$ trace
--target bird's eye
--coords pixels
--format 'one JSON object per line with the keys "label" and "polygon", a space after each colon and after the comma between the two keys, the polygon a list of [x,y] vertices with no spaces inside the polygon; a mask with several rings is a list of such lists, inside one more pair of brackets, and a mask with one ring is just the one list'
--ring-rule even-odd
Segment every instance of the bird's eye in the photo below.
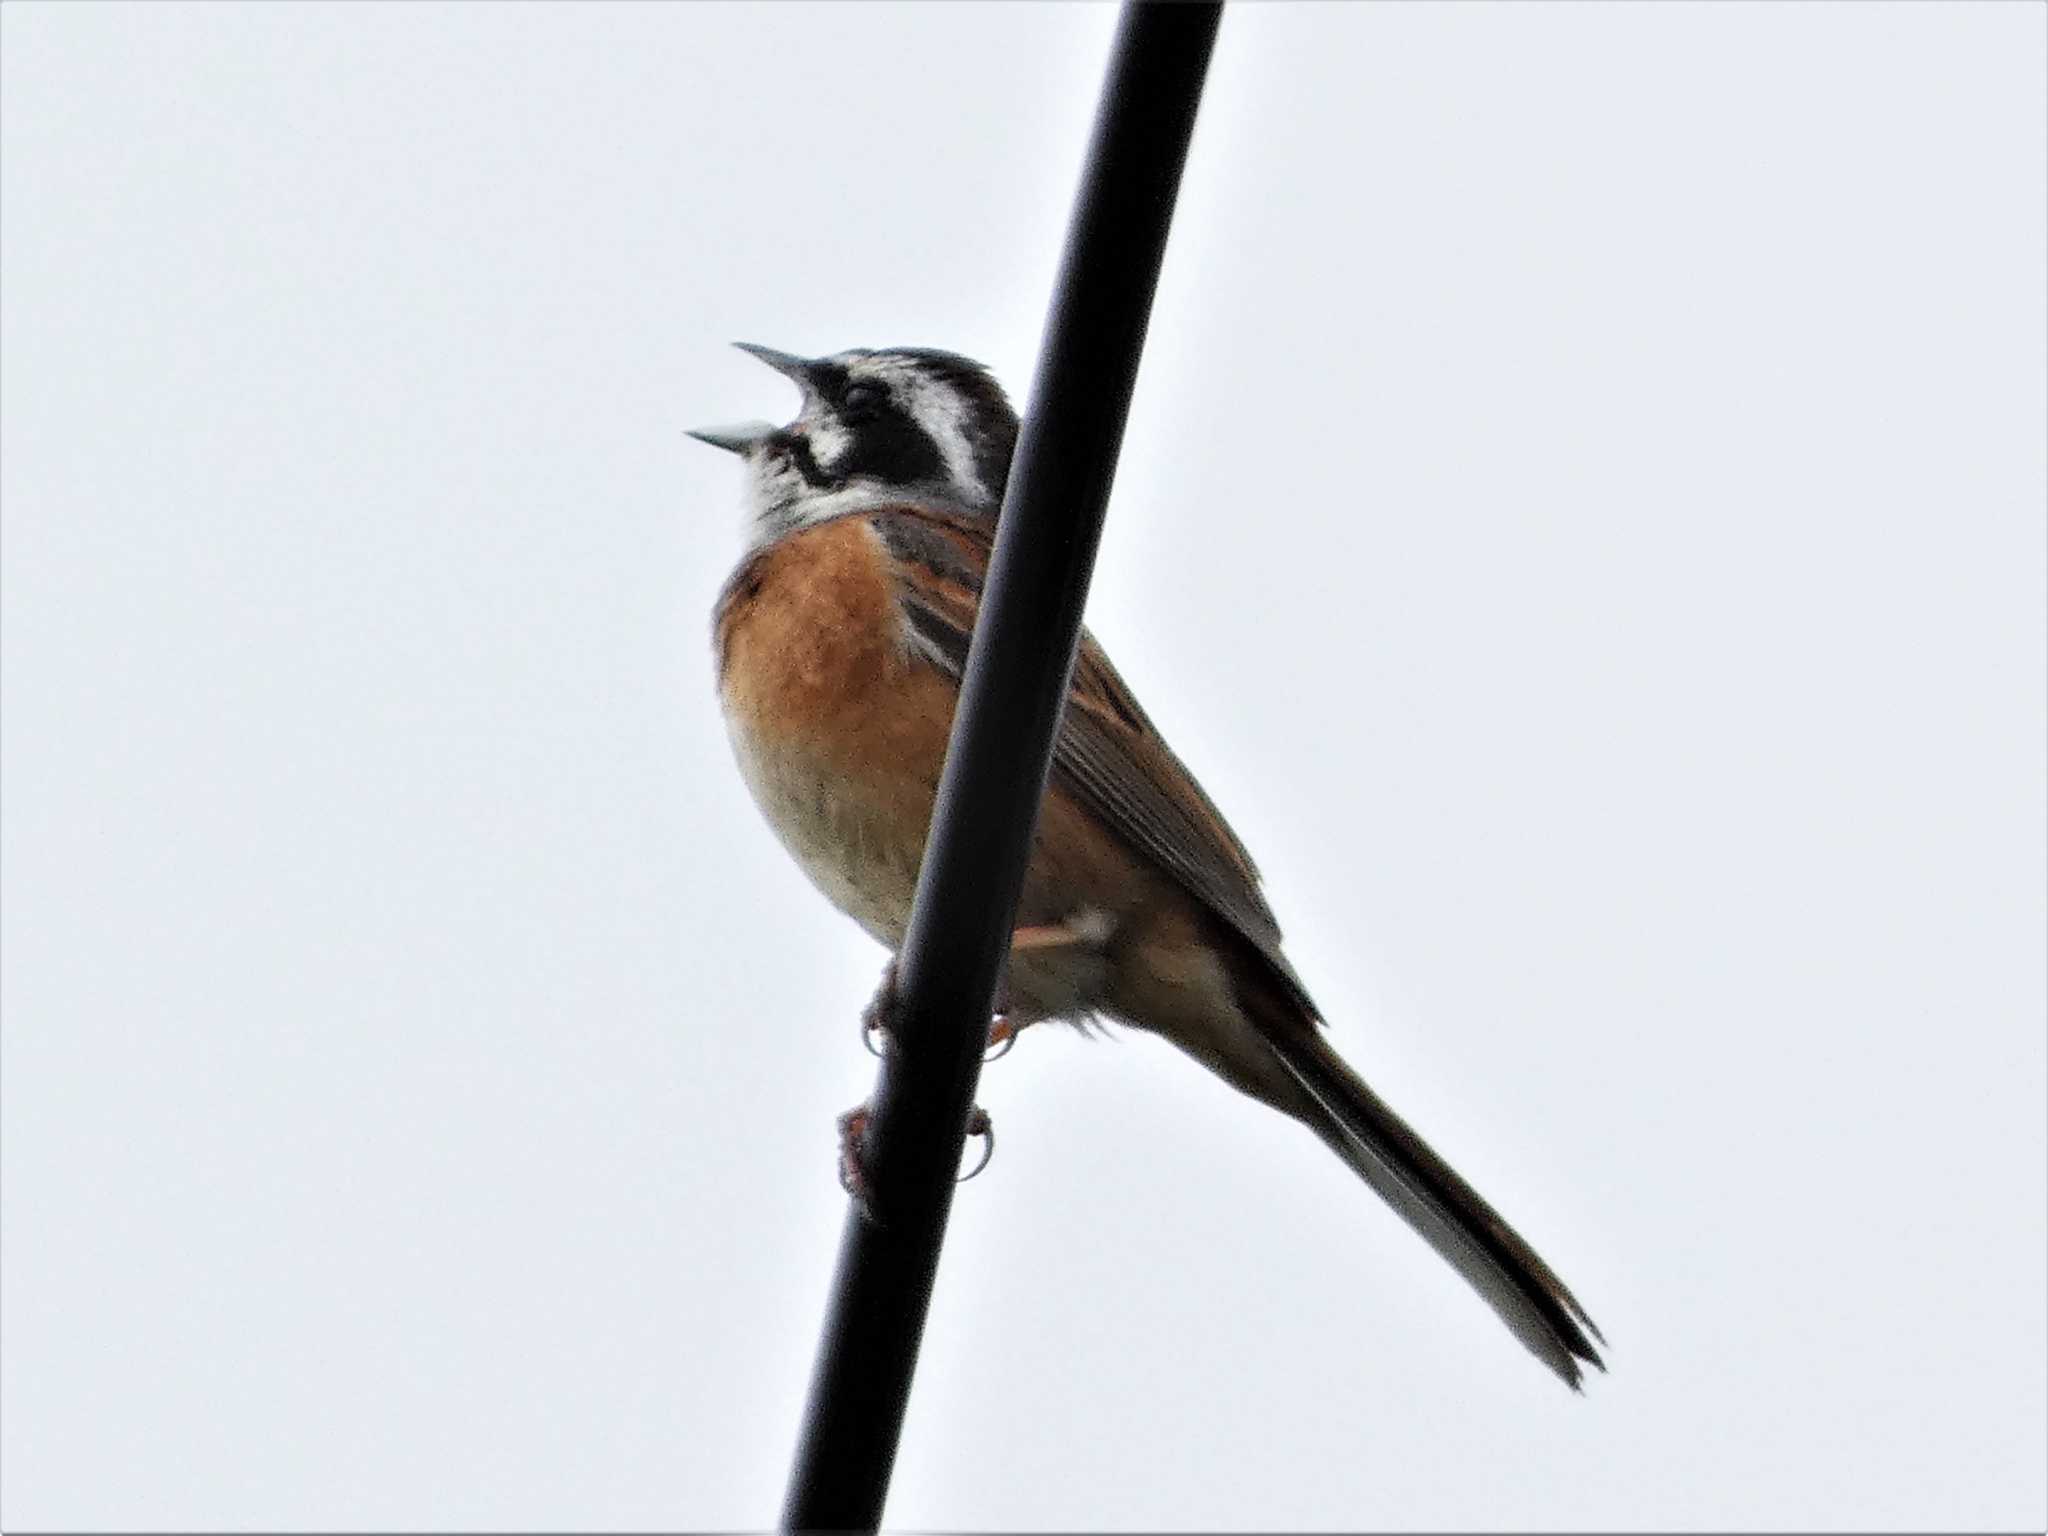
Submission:
{"label": "bird's eye", "polygon": [[886,390],[879,384],[862,381],[854,383],[847,391],[841,403],[840,413],[845,420],[856,423],[872,418],[879,411],[886,396]]}

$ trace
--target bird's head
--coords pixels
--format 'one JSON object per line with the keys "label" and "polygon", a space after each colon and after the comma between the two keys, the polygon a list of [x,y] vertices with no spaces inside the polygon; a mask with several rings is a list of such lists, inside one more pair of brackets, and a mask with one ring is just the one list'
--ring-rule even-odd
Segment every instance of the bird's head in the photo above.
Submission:
{"label": "bird's head", "polygon": [[763,422],[693,431],[691,436],[741,455],[748,469],[746,501],[751,540],[757,545],[845,512],[900,499],[932,500],[993,517],[999,508],[1018,434],[1018,418],[999,385],[981,364],[949,352],[915,348],[857,349],[809,360],[743,342],[740,348],[791,379],[803,393],[797,418],[779,428]]}

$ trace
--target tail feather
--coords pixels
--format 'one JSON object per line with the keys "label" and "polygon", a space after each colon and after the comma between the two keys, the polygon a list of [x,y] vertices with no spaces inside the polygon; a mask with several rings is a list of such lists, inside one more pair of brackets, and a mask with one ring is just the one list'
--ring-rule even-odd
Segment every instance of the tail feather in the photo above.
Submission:
{"label": "tail feather", "polygon": [[1581,1362],[1606,1370],[1592,1341],[1606,1342],[1588,1315],[1551,1269],[1486,1201],[1452,1169],[1341,1060],[1320,1035],[1307,1029],[1261,1030],[1261,1038],[1321,1113],[1309,1122],[1322,1138],[1478,1291],[1522,1342],[1575,1391],[1580,1390]]}

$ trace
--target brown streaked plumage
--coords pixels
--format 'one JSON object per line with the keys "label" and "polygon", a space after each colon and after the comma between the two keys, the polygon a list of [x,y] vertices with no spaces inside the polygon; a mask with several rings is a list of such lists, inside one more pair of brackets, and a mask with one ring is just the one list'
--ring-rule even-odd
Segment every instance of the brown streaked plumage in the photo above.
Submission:
{"label": "brown streaked plumage", "polygon": [[[813,363],[757,351],[805,387],[805,413],[789,428],[705,434],[747,456],[754,482],[758,540],[721,592],[714,619],[720,695],[743,776],[769,822],[816,885],[893,952],[903,938],[992,540],[994,507],[984,480],[993,426],[936,389],[916,359],[941,357],[949,388],[962,361],[947,354],[855,353]],[[1249,855],[1093,640],[1083,635],[1016,920],[1032,939],[1013,948],[1008,983],[1012,1027],[1044,1019],[1102,1017],[1159,1034],[1242,1091],[1307,1124],[1473,1284],[1523,1342],[1574,1388],[1599,1336],[1577,1301],[1523,1239],[1348,1068],[1320,1034],[1321,1016],[1289,962]],[[890,424],[855,386],[883,388],[905,419]]]}

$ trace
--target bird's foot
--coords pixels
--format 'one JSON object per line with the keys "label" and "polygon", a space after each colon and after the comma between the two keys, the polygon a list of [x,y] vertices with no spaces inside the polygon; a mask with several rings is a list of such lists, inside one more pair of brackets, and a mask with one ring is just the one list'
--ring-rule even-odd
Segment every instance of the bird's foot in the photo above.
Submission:
{"label": "bird's foot", "polygon": [[871,1192],[865,1165],[864,1136],[873,1117],[873,1111],[865,1102],[839,1116],[837,1123],[839,1142],[838,1165],[841,1186],[860,1206],[872,1221],[874,1213],[870,1198]]}
{"label": "bird's foot", "polygon": [[1006,1012],[998,1008],[988,1031],[987,1051],[983,1059],[984,1065],[998,1061],[1008,1054],[1026,1026],[1015,1023]]}
{"label": "bird's foot", "polygon": [[884,1055],[900,1002],[897,983],[897,964],[893,955],[886,964],[876,991],[860,1015],[861,1038],[864,1048],[878,1058]]}
{"label": "bird's foot", "polygon": [[[860,1015],[861,1040],[865,1049],[878,1058],[886,1054],[900,1003],[896,962],[893,956],[886,964],[876,991]],[[988,1039],[989,1054],[984,1057],[985,1063],[1001,1059],[1013,1046],[1024,1025],[1015,1023],[1009,1016],[1010,1002],[1006,967],[998,981]]]}
{"label": "bird's foot", "polygon": [[[864,1102],[841,1115],[837,1122],[839,1145],[838,1161],[840,1184],[870,1221],[879,1221],[874,1207],[873,1190],[866,1164],[865,1136],[873,1119],[873,1109]],[[971,1109],[964,1127],[964,1137],[980,1137],[985,1145],[975,1166],[955,1181],[963,1183],[979,1175],[992,1159],[995,1144],[991,1116],[978,1105]]]}

